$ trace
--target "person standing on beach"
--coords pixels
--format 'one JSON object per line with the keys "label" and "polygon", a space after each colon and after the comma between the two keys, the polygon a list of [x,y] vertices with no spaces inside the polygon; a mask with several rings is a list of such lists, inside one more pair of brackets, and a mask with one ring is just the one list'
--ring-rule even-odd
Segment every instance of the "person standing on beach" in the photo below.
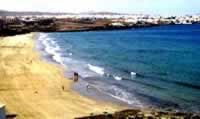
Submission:
{"label": "person standing on beach", "polygon": [[73,81],[76,82],[78,81],[79,75],[77,72],[74,72],[74,74]]}

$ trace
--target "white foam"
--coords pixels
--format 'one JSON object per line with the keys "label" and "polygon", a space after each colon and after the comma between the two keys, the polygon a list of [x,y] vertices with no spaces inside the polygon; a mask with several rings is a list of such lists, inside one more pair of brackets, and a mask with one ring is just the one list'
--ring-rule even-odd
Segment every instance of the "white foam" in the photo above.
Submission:
{"label": "white foam", "polygon": [[57,51],[61,51],[61,48],[57,45],[55,45],[54,50]]}
{"label": "white foam", "polygon": [[57,63],[58,61],[58,63],[63,65],[63,61],[61,55],[58,53],[54,55],[53,58]]}
{"label": "white foam", "polygon": [[108,91],[107,94],[111,96],[112,97],[127,103],[131,105],[135,104],[133,105],[138,106],[142,106],[141,102],[140,101],[136,99],[136,97],[131,94],[130,93],[125,91],[126,90],[121,89],[116,86],[112,85]]}
{"label": "white foam", "polygon": [[56,54],[54,49],[53,49],[50,47],[46,46],[45,50],[48,54],[53,55],[55,55]]}
{"label": "white foam", "polygon": [[72,56],[74,54],[70,53],[69,52],[69,56]]}
{"label": "white foam", "polygon": [[132,101],[127,100],[127,99],[120,97],[110,94],[110,96],[117,99],[122,101],[131,105],[135,103]]}
{"label": "white foam", "polygon": [[62,54],[58,52],[62,51],[61,50],[61,49],[57,43],[51,38],[49,38],[47,34],[40,34],[39,38],[38,39],[42,41],[42,45],[43,44],[45,48],[45,52],[51,55],[52,55],[53,60],[57,62],[58,63],[63,65],[63,61]]}
{"label": "white foam", "polygon": [[39,36],[38,40],[42,40],[46,38],[47,36],[47,34],[44,34],[40,33]]}
{"label": "white foam", "polygon": [[94,72],[101,75],[104,75],[104,68],[103,68],[89,64],[88,63],[88,68]]}
{"label": "white foam", "polygon": [[115,80],[119,80],[118,81],[122,80],[122,77],[117,76],[113,76]]}
{"label": "white foam", "polygon": [[133,76],[136,76],[137,73],[133,72],[129,73]]}

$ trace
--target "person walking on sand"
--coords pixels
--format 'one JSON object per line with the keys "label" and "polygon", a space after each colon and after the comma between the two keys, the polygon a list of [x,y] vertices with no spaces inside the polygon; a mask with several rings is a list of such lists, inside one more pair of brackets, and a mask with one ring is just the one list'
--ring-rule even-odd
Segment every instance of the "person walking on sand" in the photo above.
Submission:
{"label": "person walking on sand", "polygon": [[73,81],[76,82],[77,82],[79,78],[79,74],[76,72],[74,72],[74,74]]}

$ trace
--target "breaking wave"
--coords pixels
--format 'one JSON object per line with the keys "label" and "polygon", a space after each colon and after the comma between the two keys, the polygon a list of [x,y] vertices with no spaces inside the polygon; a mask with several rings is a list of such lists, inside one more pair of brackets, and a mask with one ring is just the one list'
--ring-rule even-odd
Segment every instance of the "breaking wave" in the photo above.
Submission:
{"label": "breaking wave", "polygon": [[117,76],[113,76],[114,79],[119,81],[122,80],[122,77],[115,75]]}
{"label": "breaking wave", "polygon": [[87,65],[90,70],[98,74],[103,75],[105,74],[104,69],[105,68],[103,68],[89,64]]}
{"label": "breaking wave", "polygon": [[122,89],[114,85],[110,86],[110,87],[106,89],[106,93],[112,97],[122,101],[131,105],[136,105],[134,106],[142,107],[142,105],[140,101],[134,96],[130,93],[125,91],[125,90]]}
{"label": "breaking wave", "polygon": [[42,41],[41,42],[43,46],[44,44],[44,48],[45,52],[51,56],[52,56],[52,59],[56,62],[62,65],[64,64],[63,61],[62,54],[59,52],[61,52],[61,48],[59,46],[56,42],[57,41],[55,41],[51,38],[49,38],[47,34],[44,34],[40,33],[39,36],[38,40]]}

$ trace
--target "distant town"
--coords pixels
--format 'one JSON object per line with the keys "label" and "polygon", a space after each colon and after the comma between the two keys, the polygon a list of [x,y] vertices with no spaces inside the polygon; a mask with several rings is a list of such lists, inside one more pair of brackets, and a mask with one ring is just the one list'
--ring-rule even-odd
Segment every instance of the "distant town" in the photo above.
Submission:
{"label": "distant town", "polygon": [[70,32],[81,31],[104,30],[110,30],[125,29],[156,26],[162,25],[185,24],[193,24],[200,23],[200,15],[196,15],[174,16],[165,16],[153,15],[131,14],[123,14],[103,12],[99,13],[87,13],[75,14],[69,13],[71,14],[58,13],[52,14],[54,13],[36,13],[32,12],[30,13],[22,14],[16,13],[8,14],[0,14],[0,34],[1,36],[6,35],[12,35],[24,33],[35,32]]}

